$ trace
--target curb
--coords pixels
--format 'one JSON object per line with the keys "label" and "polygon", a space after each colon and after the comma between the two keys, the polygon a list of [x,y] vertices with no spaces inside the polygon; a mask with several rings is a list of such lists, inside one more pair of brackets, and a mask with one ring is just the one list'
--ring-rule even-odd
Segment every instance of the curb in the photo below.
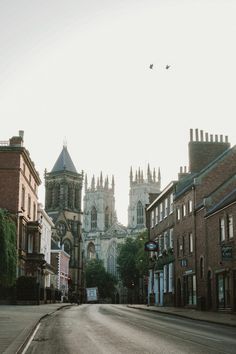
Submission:
{"label": "curb", "polygon": [[160,311],[157,309],[154,310],[140,307],[136,307],[131,305],[127,305],[127,307],[132,308],[138,310],[148,311],[153,313],[155,312],[160,314],[164,314],[172,316],[180,317],[193,320],[194,321],[199,321],[206,322],[218,325],[222,325],[231,327],[235,328],[236,326],[236,324],[231,324],[231,323],[215,321],[211,319],[201,318],[196,318],[192,316],[190,316],[186,314],[182,314],[170,312],[164,311]]}
{"label": "curb", "polygon": [[58,311],[62,309],[67,307],[71,307],[71,305],[67,304],[66,305],[59,307],[53,311],[45,314],[43,315],[30,326],[25,328],[15,339],[8,347],[3,353],[4,354],[21,354],[25,348],[30,338],[34,332],[40,321]]}

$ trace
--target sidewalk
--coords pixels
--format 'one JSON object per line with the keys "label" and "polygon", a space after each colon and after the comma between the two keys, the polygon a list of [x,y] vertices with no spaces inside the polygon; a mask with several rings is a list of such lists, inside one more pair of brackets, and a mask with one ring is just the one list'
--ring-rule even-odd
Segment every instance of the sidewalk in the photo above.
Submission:
{"label": "sidewalk", "polygon": [[135,304],[136,305],[129,305],[127,306],[136,309],[156,312],[188,318],[196,320],[206,321],[209,322],[223,325],[234,326],[236,327],[236,314],[227,313],[219,312],[201,311],[193,309],[189,309],[174,307],[163,307],[151,306]]}
{"label": "sidewalk", "polygon": [[0,354],[14,354],[21,353],[24,345],[32,334],[40,319],[64,307],[70,306],[70,304],[60,303],[55,303],[57,304],[52,304],[28,306],[0,305]]}

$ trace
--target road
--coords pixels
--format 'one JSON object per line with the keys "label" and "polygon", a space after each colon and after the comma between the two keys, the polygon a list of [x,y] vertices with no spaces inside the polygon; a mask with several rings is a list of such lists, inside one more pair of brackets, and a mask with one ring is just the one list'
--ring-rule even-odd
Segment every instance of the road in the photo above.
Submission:
{"label": "road", "polygon": [[236,343],[236,332],[235,328],[182,318],[164,314],[148,312],[137,310],[121,305],[90,304],[92,305],[73,306],[68,309],[63,309],[44,319],[41,323],[30,345],[25,352],[31,354],[53,353],[58,354],[64,353],[69,354],[118,354],[122,353],[133,354],[144,354],[155,353],[168,354],[172,353],[179,354],[192,353],[190,354],[229,353],[235,353]]}

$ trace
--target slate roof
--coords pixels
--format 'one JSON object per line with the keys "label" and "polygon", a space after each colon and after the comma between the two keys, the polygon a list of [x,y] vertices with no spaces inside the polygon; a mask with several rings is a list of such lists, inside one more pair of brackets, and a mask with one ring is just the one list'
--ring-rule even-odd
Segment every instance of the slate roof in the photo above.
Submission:
{"label": "slate roof", "polygon": [[56,172],[67,171],[75,173],[77,173],[77,171],[70,156],[66,146],[63,146],[63,148],[53,168],[51,172]]}
{"label": "slate roof", "polygon": [[229,194],[225,196],[216,204],[211,208],[208,211],[206,215],[207,216],[208,216],[213,213],[231,204],[232,203],[236,202],[236,189],[235,189],[229,193]]}

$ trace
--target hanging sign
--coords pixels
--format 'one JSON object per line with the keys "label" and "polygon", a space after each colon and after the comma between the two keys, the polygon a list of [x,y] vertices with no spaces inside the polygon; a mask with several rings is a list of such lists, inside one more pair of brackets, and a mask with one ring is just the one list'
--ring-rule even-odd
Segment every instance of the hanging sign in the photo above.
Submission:
{"label": "hanging sign", "polygon": [[145,248],[144,246],[145,251],[150,251],[157,252],[158,250],[158,246],[157,242],[153,241],[147,241],[145,244]]}

